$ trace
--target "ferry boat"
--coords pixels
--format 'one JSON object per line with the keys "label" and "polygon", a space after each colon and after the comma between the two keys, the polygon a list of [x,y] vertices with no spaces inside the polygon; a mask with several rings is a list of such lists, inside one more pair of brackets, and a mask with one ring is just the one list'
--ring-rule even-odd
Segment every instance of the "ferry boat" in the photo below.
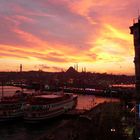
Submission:
{"label": "ferry boat", "polygon": [[24,118],[25,122],[32,123],[34,123],[42,121],[59,116],[64,113],[76,107],[77,103],[77,95],[69,94],[51,94],[47,95],[43,95],[33,96],[30,101],[27,102],[24,108]]}
{"label": "ferry boat", "polygon": [[1,98],[0,101],[0,122],[7,121],[16,120],[22,117],[23,117],[23,101],[21,97],[21,94],[20,96],[18,95],[15,95],[11,96],[6,96]]}

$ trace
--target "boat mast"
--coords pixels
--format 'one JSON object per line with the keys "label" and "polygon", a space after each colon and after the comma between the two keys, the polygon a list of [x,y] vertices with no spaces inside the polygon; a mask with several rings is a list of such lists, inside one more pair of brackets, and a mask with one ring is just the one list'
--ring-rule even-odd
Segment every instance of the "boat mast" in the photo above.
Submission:
{"label": "boat mast", "polygon": [[4,81],[1,81],[1,85],[2,93],[1,97],[3,97],[4,93],[3,82]]}
{"label": "boat mast", "polygon": [[23,85],[22,74],[23,70],[22,72],[22,64],[20,64],[20,72],[19,70],[20,76],[20,83],[21,91],[23,94],[24,89],[23,91]]}

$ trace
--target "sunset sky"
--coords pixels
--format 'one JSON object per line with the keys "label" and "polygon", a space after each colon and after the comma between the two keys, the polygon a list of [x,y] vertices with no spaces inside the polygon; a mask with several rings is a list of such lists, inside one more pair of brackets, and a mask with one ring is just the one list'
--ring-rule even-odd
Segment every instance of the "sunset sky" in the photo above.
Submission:
{"label": "sunset sky", "polygon": [[82,67],[86,67],[87,71],[104,73],[104,72],[116,74],[134,74],[134,67],[133,60],[134,56],[133,45],[133,37],[130,35],[129,26],[133,24],[133,18],[138,17],[138,10],[140,7],[140,0],[0,0],[0,71],[19,71],[19,64],[23,64],[23,71],[42,69],[44,71],[57,71],[66,70],[70,66],[79,65],[79,71],[81,71]]}

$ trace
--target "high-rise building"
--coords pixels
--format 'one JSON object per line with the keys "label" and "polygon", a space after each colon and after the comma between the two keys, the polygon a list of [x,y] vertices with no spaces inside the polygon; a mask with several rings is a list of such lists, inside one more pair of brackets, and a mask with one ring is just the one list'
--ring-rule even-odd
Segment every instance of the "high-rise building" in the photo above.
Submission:
{"label": "high-rise building", "polygon": [[137,18],[139,19],[135,22],[133,24],[130,28],[131,34],[133,34],[134,40],[134,48],[135,54],[134,61],[135,67],[135,71],[136,87],[136,116],[135,114],[136,118],[136,135],[137,139],[140,139],[140,18]]}

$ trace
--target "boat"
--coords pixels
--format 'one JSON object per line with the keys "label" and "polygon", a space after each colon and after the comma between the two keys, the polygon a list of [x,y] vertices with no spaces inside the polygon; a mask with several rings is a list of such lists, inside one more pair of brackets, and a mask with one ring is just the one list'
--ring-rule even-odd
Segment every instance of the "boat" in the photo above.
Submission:
{"label": "boat", "polygon": [[76,107],[77,103],[77,95],[69,94],[50,94],[48,95],[42,95],[34,96],[28,101],[24,107],[24,118],[25,122],[32,123],[34,123],[44,121],[61,115],[70,110],[71,110]]}
{"label": "boat", "polygon": [[16,94],[15,94],[12,96],[5,96],[1,97],[0,102],[0,122],[3,122],[8,121],[15,120],[19,119],[23,117],[23,106],[24,102],[23,97],[24,95],[19,91],[17,91]]}

